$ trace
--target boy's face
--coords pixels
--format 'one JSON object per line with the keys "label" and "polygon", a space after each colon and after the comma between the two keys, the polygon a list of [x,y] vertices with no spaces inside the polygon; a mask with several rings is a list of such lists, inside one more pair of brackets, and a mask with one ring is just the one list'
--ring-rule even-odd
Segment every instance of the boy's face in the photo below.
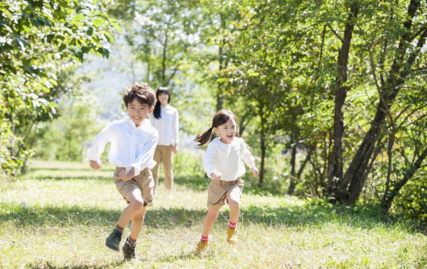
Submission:
{"label": "boy's face", "polygon": [[138,128],[141,124],[148,116],[152,112],[154,108],[149,106],[148,104],[142,104],[135,98],[132,102],[127,104],[126,109],[129,117],[135,124]]}
{"label": "boy's face", "polygon": [[226,144],[230,144],[233,140],[237,132],[236,125],[237,125],[234,119],[229,119],[226,123],[214,128],[215,133],[219,136],[222,142]]}

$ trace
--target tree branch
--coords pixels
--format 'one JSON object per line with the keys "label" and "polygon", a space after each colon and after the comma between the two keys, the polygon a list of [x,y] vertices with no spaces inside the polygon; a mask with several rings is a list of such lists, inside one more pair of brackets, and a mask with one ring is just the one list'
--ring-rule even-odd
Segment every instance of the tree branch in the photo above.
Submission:
{"label": "tree branch", "polygon": [[328,26],[334,35],[343,43],[344,43],[344,40],[337,34],[339,33],[335,33],[337,32],[332,28],[330,24],[329,23],[325,25]]}

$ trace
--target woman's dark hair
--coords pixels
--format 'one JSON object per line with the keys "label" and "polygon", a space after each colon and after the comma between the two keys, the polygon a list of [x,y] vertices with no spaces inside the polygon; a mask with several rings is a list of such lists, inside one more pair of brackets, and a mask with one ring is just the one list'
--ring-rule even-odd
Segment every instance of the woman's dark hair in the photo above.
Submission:
{"label": "woman's dark hair", "polygon": [[[214,116],[212,122],[212,126],[203,133],[198,135],[195,139],[196,143],[197,142],[198,146],[202,146],[206,144],[212,137],[212,132],[213,128],[217,127],[226,123],[229,119],[234,119],[237,125],[237,119],[233,112],[229,110],[224,109],[220,109]],[[238,137],[238,135],[236,132],[236,136]]]}
{"label": "woman's dark hair", "polygon": [[[159,100],[159,95],[163,93],[167,94],[168,96],[168,104],[170,101],[170,93],[167,87],[160,87],[157,89],[156,96],[157,100]],[[161,117],[161,105],[160,101],[158,101],[155,106],[153,113],[153,114],[156,119],[160,119]]]}

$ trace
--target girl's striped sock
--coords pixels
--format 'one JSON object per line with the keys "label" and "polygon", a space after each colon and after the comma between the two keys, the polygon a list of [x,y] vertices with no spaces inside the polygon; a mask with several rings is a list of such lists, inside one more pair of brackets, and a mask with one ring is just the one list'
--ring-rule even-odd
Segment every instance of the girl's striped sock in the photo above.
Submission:
{"label": "girl's striped sock", "polygon": [[202,241],[208,241],[208,236],[206,236],[206,237],[202,235],[201,238]]}
{"label": "girl's striped sock", "polygon": [[235,223],[231,223],[233,222],[229,221],[229,227],[234,228],[236,228],[237,224],[237,222]]}

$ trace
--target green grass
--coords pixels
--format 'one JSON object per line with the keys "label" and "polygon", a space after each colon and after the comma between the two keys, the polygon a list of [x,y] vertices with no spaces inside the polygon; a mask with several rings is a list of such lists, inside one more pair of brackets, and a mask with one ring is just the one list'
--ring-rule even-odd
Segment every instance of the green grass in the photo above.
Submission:
{"label": "green grass", "polygon": [[[244,190],[239,228],[239,244],[232,246],[225,241],[228,218],[228,207],[223,208],[213,230],[208,255],[202,259],[195,256],[194,252],[201,233],[201,227],[206,211],[206,204],[208,180],[201,175],[181,176],[176,177],[175,198],[171,200],[166,197],[162,178],[156,204],[147,211],[144,228],[138,240],[137,252],[138,260],[124,263],[121,254],[104,247],[105,238],[113,228],[126,204],[116,190],[112,180],[113,166],[108,166],[100,171],[89,170],[87,165],[43,162],[31,162],[28,174],[13,182],[0,182],[0,268],[219,268],[427,268],[427,238],[404,220],[387,218],[374,208],[338,207],[319,200],[303,200],[291,197],[253,195],[249,189]],[[127,227],[125,235],[130,231]]]}

